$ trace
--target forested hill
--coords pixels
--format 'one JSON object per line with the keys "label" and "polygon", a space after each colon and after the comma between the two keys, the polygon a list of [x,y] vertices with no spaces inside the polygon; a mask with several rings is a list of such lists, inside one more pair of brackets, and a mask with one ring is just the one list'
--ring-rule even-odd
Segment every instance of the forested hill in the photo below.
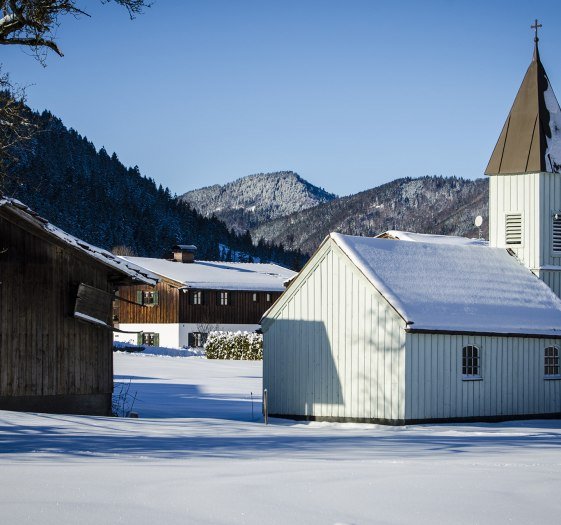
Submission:
{"label": "forested hill", "polygon": [[110,156],[103,148],[98,152],[93,144],[73,130],[66,128],[61,121],[47,112],[39,116],[40,131],[26,148],[21,161],[4,182],[3,192],[22,201],[57,226],[86,241],[110,250],[117,246],[125,246],[139,256],[163,257],[171,246],[178,243],[192,243],[198,246],[198,257],[202,259],[253,260],[272,261],[297,269],[303,264],[303,256],[297,252],[287,252],[281,247],[260,243],[258,247],[252,244],[250,236],[231,233],[225,225],[217,219],[204,217],[185,203],[180,202],[165,188],[156,185],[155,181],[140,174],[138,168],[126,168],[114,154]]}
{"label": "forested hill", "polygon": [[215,185],[190,191],[181,196],[180,200],[187,202],[206,217],[215,216],[222,220],[231,228],[239,232],[244,232],[265,222],[313,207],[321,203],[328,202],[336,198],[336,195],[329,193],[322,188],[315,186],[303,179],[296,173],[289,171],[284,172],[262,173],[246,176],[224,185]]}
{"label": "forested hill", "polygon": [[434,177],[403,178],[357,194],[336,199],[324,204],[265,223],[251,230],[254,242],[263,239],[269,242],[281,243],[288,248],[300,249],[309,254],[317,248],[325,236],[334,231],[346,234],[372,236],[384,231],[392,229],[426,233],[467,236],[477,236],[478,232],[474,225],[475,216],[480,215],[484,218],[482,234],[487,236],[488,220],[488,183],[486,179],[469,180],[453,177]]}

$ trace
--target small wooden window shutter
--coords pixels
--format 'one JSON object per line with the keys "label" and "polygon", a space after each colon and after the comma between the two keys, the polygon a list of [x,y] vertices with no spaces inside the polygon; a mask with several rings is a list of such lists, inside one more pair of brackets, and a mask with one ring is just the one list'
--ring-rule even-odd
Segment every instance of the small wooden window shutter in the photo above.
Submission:
{"label": "small wooden window shutter", "polygon": [[137,334],[137,345],[139,345],[139,346],[143,344],[143,336],[142,332],[141,332]]}
{"label": "small wooden window shutter", "polygon": [[159,347],[159,333],[155,333],[153,337],[155,347]]}
{"label": "small wooden window shutter", "polygon": [[138,292],[137,290],[137,303],[140,305],[144,304],[143,303],[143,292],[139,290]]}
{"label": "small wooden window shutter", "polygon": [[158,305],[159,297],[159,293],[156,291],[154,291],[153,294],[153,303],[154,305]]}
{"label": "small wooden window shutter", "polygon": [[195,338],[193,333],[189,333],[188,336],[188,346],[192,348],[195,346]]}
{"label": "small wooden window shutter", "polygon": [[204,297],[204,293],[201,289],[201,291],[199,291],[200,303],[200,305],[204,305],[205,304]]}

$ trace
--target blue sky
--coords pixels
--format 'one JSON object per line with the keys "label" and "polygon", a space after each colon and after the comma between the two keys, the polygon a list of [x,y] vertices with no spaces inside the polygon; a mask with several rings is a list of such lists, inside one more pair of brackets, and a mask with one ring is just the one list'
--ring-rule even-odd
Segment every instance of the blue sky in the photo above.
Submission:
{"label": "blue sky", "polygon": [[352,0],[155,0],[153,6],[131,23],[123,9],[90,1],[92,18],[64,19],[58,33],[65,58],[50,54],[45,69],[20,49],[3,47],[1,60],[16,82],[28,85],[28,103],[37,110],[48,109],[99,146],[116,153],[126,165],[138,165],[141,171],[179,194],[190,189],[231,180],[252,173],[292,169],[311,182],[341,195],[357,192],[403,176],[448,175],[476,178],[482,174],[532,55],[533,36],[529,26],[538,17],[543,24],[540,40],[541,57],[554,89],[561,90],[561,32],[555,29],[561,22],[561,8],[556,1],[411,1],[391,2]]}

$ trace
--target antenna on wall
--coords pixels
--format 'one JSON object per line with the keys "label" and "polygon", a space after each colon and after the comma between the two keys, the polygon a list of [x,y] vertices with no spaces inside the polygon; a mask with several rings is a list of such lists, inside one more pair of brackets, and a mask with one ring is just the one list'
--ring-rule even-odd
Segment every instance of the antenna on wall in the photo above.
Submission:
{"label": "antenna on wall", "polygon": [[482,216],[479,215],[475,218],[474,223],[475,227],[479,228],[478,229],[478,237],[481,241],[482,236],[481,233],[481,228],[483,221],[483,220]]}

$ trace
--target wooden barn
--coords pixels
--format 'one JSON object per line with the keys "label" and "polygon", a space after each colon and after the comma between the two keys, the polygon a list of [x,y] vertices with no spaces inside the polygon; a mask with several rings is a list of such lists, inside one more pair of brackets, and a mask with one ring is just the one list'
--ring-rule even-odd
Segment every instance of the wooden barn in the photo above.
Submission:
{"label": "wooden barn", "polygon": [[111,305],[116,287],[124,284],[141,283],[148,286],[156,283],[155,277],[106,251],[81,241],[50,224],[18,201],[0,196],[0,409],[44,412],[110,415],[113,383]]}
{"label": "wooden barn", "polygon": [[284,282],[294,276],[295,272],[274,264],[225,262],[221,261],[204,261],[195,259],[196,247],[191,245],[178,245],[173,248],[171,259],[161,259],[137,257],[126,257],[122,258],[157,275],[160,281],[155,290],[143,285],[120,287],[119,296],[125,301],[119,301],[115,314],[115,321],[123,332],[139,332],[134,336],[116,332],[115,341],[174,348],[202,346],[208,332],[213,330],[236,331],[254,331],[259,329],[261,316],[284,291]]}
{"label": "wooden barn", "polygon": [[412,242],[331,234],[280,298],[261,320],[264,338],[263,386],[268,392],[270,415],[300,419],[374,422],[396,424],[435,421],[552,417],[561,416],[561,380],[559,354],[561,339],[561,302],[548,286],[521,264],[508,250],[451,242]]}

